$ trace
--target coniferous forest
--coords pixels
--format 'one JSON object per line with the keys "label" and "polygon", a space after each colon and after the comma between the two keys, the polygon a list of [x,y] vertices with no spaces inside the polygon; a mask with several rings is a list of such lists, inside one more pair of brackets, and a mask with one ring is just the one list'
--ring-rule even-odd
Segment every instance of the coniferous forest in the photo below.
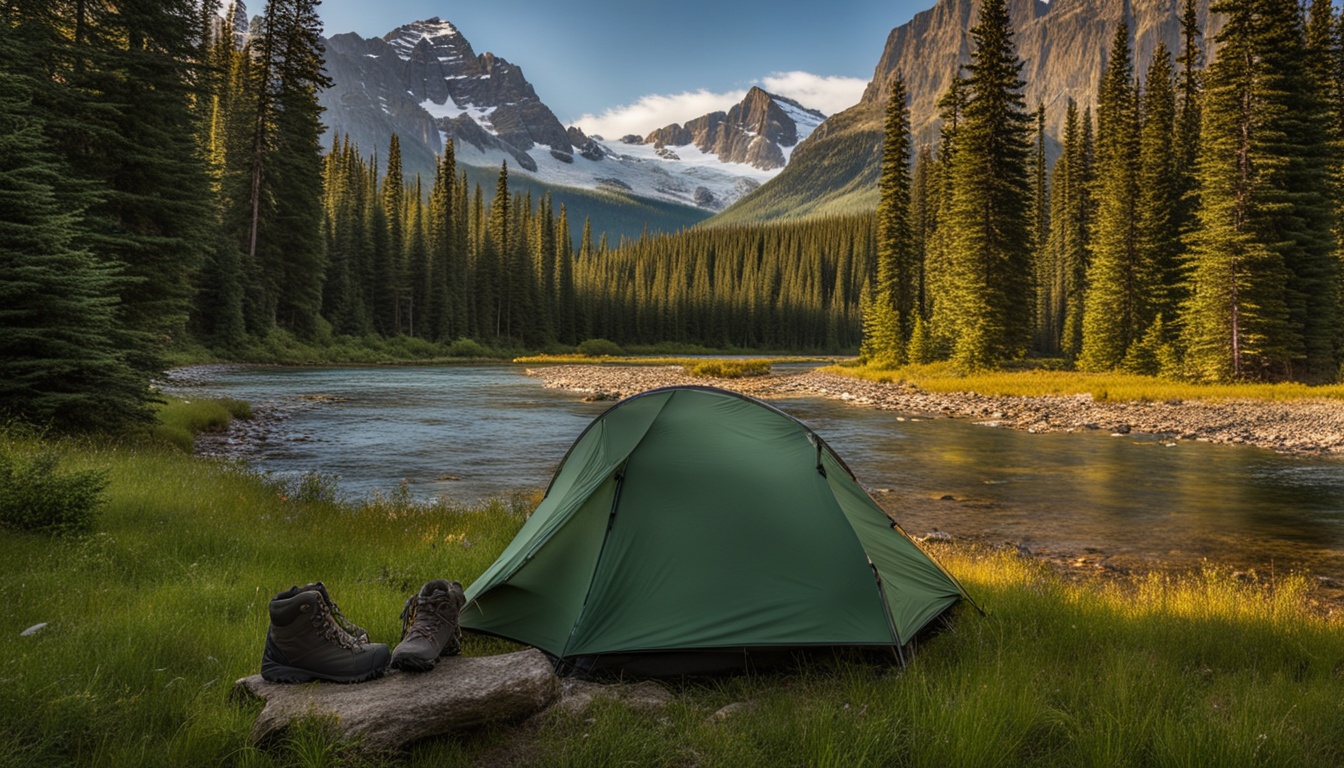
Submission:
{"label": "coniferous forest", "polygon": [[317,0],[270,0],[252,34],[242,36],[221,0],[7,0],[0,5],[0,396],[7,417],[69,429],[112,428],[149,419],[150,382],[172,350],[197,344],[224,358],[275,335],[318,346],[340,338],[399,338],[545,349],[602,337],[623,344],[687,343],[722,348],[845,352],[885,367],[947,359],[969,370],[1037,356],[1091,371],[1122,370],[1203,380],[1335,380],[1344,354],[1340,214],[1344,206],[1344,27],[1328,0],[1230,0],[1214,8],[1226,21],[1215,41],[1206,41],[1186,0],[1179,51],[1158,50],[1146,72],[1134,71],[1130,29],[1117,27],[1096,104],[1068,104],[1060,156],[1047,163],[1044,108],[1024,104],[1019,59],[1004,0],[986,0],[971,33],[970,57],[939,104],[942,129],[936,147],[912,147],[904,86],[897,78],[888,98],[879,205],[873,215],[716,227],[611,244],[544,198],[513,193],[505,165],[493,190],[470,186],[448,145],[433,179],[403,176],[398,145],[363,148],[324,134],[316,94],[325,86]]}

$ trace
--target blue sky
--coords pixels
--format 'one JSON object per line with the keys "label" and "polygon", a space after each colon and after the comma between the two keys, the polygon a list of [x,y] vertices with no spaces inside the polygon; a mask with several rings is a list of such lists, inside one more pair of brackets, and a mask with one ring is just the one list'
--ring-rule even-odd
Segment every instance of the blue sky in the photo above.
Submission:
{"label": "blue sky", "polygon": [[643,0],[589,0],[585,2],[492,0],[457,3],[429,0],[323,0],[320,9],[328,34],[353,31],[364,37],[380,36],[406,22],[437,16],[454,24],[478,53],[492,52],[521,67],[539,95],[565,125],[578,124],[593,134],[643,133],[671,122],[680,122],[735,103],[754,84],[831,114],[857,102],[881,55],[888,33],[935,0],[775,0],[686,0],[650,3]]}

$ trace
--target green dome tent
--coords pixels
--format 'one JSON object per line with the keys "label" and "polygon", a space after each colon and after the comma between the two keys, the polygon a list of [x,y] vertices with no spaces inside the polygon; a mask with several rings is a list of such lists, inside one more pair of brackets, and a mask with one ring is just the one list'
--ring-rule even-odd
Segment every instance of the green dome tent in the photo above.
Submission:
{"label": "green dome tent", "polygon": [[530,644],[557,658],[563,668],[585,671],[621,670],[645,674],[696,673],[739,666],[766,653],[824,647],[885,648],[895,653],[966,594],[960,585],[917,546],[863,491],[844,462],[809,428],[776,408],[736,393],[705,387],[670,387],[626,398],[602,414],[582,433],[561,462],[541,503],[498,559],[467,589],[461,627]]}

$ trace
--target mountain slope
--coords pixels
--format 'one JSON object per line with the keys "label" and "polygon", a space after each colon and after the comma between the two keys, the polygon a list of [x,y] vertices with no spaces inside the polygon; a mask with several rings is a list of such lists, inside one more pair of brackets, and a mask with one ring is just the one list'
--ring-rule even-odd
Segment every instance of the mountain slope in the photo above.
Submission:
{"label": "mountain slope", "polygon": [[793,101],[754,89],[735,107],[653,132],[648,138],[629,136],[613,141],[563,127],[516,66],[490,53],[478,54],[453,24],[435,18],[404,25],[381,37],[366,40],[352,33],[334,35],[326,41],[327,67],[335,85],[320,95],[326,122],[334,136],[347,135],[366,154],[384,154],[393,132],[400,136],[404,172],[430,178],[434,172],[435,157],[451,139],[458,163],[478,176],[497,174],[501,164],[508,162],[511,183],[526,179],[533,192],[565,192],[575,221],[592,215],[597,233],[636,236],[644,229],[670,231],[699,222],[741,198],[777,174],[796,145],[826,117]]}
{"label": "mountain slope", "polygon": [[[712,220],[713,224],[795,218],[871,209],[876,206],[885,103],[896,73],[903,74],[910,97],[911,126],[915,147],[935,145],[939,126],[936,103],[955,76],[958,63],[968,62],[971,48],[969,30],[979,14],[979,0],[939,0],[937,4],[891,32],[871,81],[859,104],[831,117],[797,148],[790,163],[777,177]],[[1179,44],[1179,0],[1008,0],[1018,54],[1023,63],[1024,94],[1029,108],[1044,102],[1048,135],[1059,137],[1069,97],[1083,107],[1095,104],[1097,84],[1119,20],[1126,18],[1132,31],[1136,71],[1142,76],[1160,40],[1175,54]],[[1199,0],[1199,22],[1209,40],[1221,25],[1216,15],[1210,28],[1207,0]]]}

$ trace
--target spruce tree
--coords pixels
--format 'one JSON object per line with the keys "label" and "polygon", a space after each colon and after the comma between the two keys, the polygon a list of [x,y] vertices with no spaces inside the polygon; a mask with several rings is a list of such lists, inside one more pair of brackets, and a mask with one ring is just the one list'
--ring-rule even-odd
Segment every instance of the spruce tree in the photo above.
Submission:
{"label": "spruce tree", "polygon": [[1300,6],[1290,0],[1256,0],[1216,8],[1228,18],[1217,38],[1220,53],[1208,72],[1201,137],[1199,226],[1191,239],[1191,293],[1184,310],[1184,336],[1188,363],[1194,375],[1213,380],[1257,378],[1326,378],[1337,372],[1335,345],[1339,328],[1338,276],[1332,234],[1333,218],[1328,194],[1326,121],[1318,84],[1301,64],[1307,57]]}
{"label": "spruce tree", "polygon": [[1015,51],[1005,0],[986,0],[971,34],[975,44],[967,84],[969,95],[952,162],[952,203],[948,224],[954,231],[949,262],[952,303],[949,313],[956,362],[969,369],[984,368],[1024,354],[1030,339],[1035,305],[1029,232],[1031,191],[1029,181],[1028,117],[1022,97],[1021,62]]}
{"label": "spruce tree", "polygon": [[1138,239],[1138,203],[1139,140],[1138,99],[1134,84],[1127,23],[1120,22],[1099,91],[1097,141],[1097,211],[1084,305],[1082,350],[1078,363],[1085,370],[1101,371],[1117,367],[1127,352],[1130,344],[1138,338],[1151,286],[1144,282],[1150,271],[1141,263]]}
{"label": "spruce tree", "polygon": [[321,107],[317,103],[317,91],[332,85],[324,70],[321,20],[316,13],[319,0],[285,0],[282,14],[277,17],[279,23],[266,34],[279,35],[279,59],[276,71],[276,140],[271,165],[273,169],[271,193],[275,201],[275,222],[269,233],[268,254],[272,260],[264,268],[281,274],[276,301],[277,319],[283,327],[303,337],[312,337],[317,330],[326,257],[321,231],[322,215]]}
{"label": "spruce tree", "polygon": [[860,356],[879,366],[896,366],[905,363],[906,329],[912,328],[918,290],[920,266],[917,262],[910,222],[909,123],[904,81],[899,76],[894,79],[886,110],[885,135],[877,214],[877,250],[875,282],[871,289],[866,309],[863,313],[864,338]]}
{"label": "spruce tree", "polygon": [[[22,78],[0,70],[0,211],[0,343],[0,417],[68,431],[117,430],[152,421],[148,380],[130,361],[131,350],[150,342],[143,333],[123,329],[119,320],[118,276],[115,267],[95,257],[84,245],[89,239],[83,209],[97,198],[90,183],[72,180],[73,173],[47,148],[40,118],[33,110],[31,91]],[[7,42],[5,30],[0,30],[0,46]]]}
{"label": "spruce tree", "polygon": [[[1149,331],[1156,324],[1175,317],[1183,298],[1180,264],[1183,252],[1178,214],[1182,193],[1177,162],[1177,143],[1176,105],[1171,55],[1160,42],[1145,79],[1143,121],[1140,138],[1137,216],[1139,262],[1145,271],[1137,282],[1147,287],[1148,299],[1142,304],[1135,339],[1156,339]],[[1126,361],[1123,367],[1136,372],[1154,374],[1160,371]],[[1159,343],[1167,343],[1171,339],[1159,338]]]}
{"label": "spruce tree", "polygon": [[1053,273],[1048,252],[1050,217],[1050,205],[1047,181],[1047,163],[1045,117],[1044,103],[1038,103],[1034,121],[1034,150],[1031,169],[1032,187],[1031,247],[1036,300],[1034,323],[1035,339],[1033,345],[1039,352],[1052,349],[1054,344],[1049,331],[1049,305]]}
{"label": "spruce tree", "polygon": [[399,138],[394,132],[390,140],[385,174],[382,181],[380,200],[387,233],[386,248],[375,268],[379,294],[377,322],[380,330],[384,335],[391,336],[404,332],[402,323],[405,277],[405,179],[403,175]]}

